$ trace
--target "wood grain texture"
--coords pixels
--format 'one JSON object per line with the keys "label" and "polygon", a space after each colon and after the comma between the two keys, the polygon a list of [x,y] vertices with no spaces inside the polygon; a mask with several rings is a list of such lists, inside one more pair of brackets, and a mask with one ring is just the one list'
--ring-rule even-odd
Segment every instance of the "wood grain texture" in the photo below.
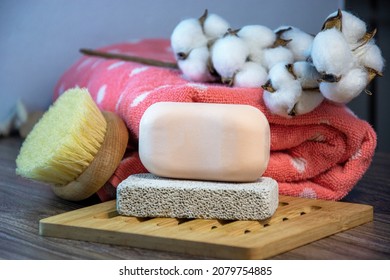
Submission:
{"label": "wood grain texture", "polygon": [[[262,259],[271,257],[347,229],[372,221],[373,217],[373,208],[367,205],[279,196],[279,206],[274,215],[270,218],[260,221],[237,221],[193,219],[159,218],[144,219],[122,216],[117,213],[115,200],[102,203],[46,218],[40,221],[40,235],[48,236],[152,249],[160,249],[166,251],[187,253],[199,256],[229,259]],[[191,227],[185,224],[191,222]],[[211,226],[210,222],[215,222]]]}
{"label": "wood grain texture", "polygon": [[[98,203],[97,197],[93,196],[86,200],[78,202],[71,202],[63,200],[54,195],[50,187],[44,184],[26,180],[15,175],[15,159],[21,144],[21,138],[0,138],[0,259],[156,259],[206,259],[208,258],[185,254],[105,244],[39,236],[39,220],[58,214],[88,206]],[[369,204],[374,206],[374,221],[311,243],[273,257],[272,259],[390,259],[390,154],[377,153],[369,170],[350,193],[342,201],[357,203]],[[191,226],[191,221],[182,225]]]}

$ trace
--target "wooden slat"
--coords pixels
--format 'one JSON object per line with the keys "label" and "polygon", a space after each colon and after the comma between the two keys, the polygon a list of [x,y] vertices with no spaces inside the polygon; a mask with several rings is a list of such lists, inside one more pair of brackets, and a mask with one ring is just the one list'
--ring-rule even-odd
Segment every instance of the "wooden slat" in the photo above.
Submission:
{"label": "wooden slat", "polygon": [[228,221],[216,220],[160,218],[142,219],[134,217],[128,217],[117,215],[115,201],[110,201],[43,219],[40,222],[40,235],[137,247],[186,253],[208,257],[239,259],[261,259],[268,258],[341,231],[342,231],[373,220],[373,207],[365,205],[279,196],[279,206],[275,214],[269,219],[262,221]]}

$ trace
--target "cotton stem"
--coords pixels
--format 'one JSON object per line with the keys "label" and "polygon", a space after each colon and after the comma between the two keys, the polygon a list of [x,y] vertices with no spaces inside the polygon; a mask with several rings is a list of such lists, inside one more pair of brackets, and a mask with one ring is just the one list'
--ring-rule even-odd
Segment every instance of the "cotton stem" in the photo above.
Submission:
{"label": "cotton stem", "polygon": [[178,69],[178,65],[175,63],[157,60],[153,59],[127,55],[115,53],[111,53],[98,51],[90,49],[80,49],[80,52],[86,55],[100,57],[110,59],[118,59],[126,61],[134,62],[143,64],[153,66],[168,68]]}

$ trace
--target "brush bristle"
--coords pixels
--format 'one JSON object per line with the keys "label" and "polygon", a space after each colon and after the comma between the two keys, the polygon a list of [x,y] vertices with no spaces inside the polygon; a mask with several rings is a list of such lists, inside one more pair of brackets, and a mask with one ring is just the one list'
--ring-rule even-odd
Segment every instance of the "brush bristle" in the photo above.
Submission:
{"label": "brush bristle", "polygon": [[105,136],[107,123],[104,117],[92,99],[87,89],[74,88],[68,90],[60,96],[57,100],[42,117],[27,137],[22,146],[19,154],[16,160],[16,173],[24,177],[57,185],[65,185],[77,178],[90,164],[94,158],[103,142]]}

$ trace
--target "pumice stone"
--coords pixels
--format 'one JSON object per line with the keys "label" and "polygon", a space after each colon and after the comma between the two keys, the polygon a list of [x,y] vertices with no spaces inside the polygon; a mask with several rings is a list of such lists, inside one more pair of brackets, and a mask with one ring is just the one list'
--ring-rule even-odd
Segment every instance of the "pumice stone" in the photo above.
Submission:
{"label": "pumice stone", "polygon": [[247,182],[254,181],[261,177],[267,167],[270,155],[270,130],[268,122],[263,113],[255,107],[247,105],[228,104],[191,103],[169,102],[160,102],[152,105],[146,110],[140,121],[139,142],[139,153],[141,161],[149,172],[162,177],[202,180],[240,182]]}
{"label": "pumice stone", "polygon": [[263,220],[272,216],[275,212],[278,206],[278,184],[274,179],[267,177],[261,177],[254,182],[244,183],[216,182],[205,181],[183,180],[159,177],[149,173],[131,175],[119,184],[117,190],[117,210],[120,215],[140,217],[160,217],[183,218],[221,219],[226,220]]}

